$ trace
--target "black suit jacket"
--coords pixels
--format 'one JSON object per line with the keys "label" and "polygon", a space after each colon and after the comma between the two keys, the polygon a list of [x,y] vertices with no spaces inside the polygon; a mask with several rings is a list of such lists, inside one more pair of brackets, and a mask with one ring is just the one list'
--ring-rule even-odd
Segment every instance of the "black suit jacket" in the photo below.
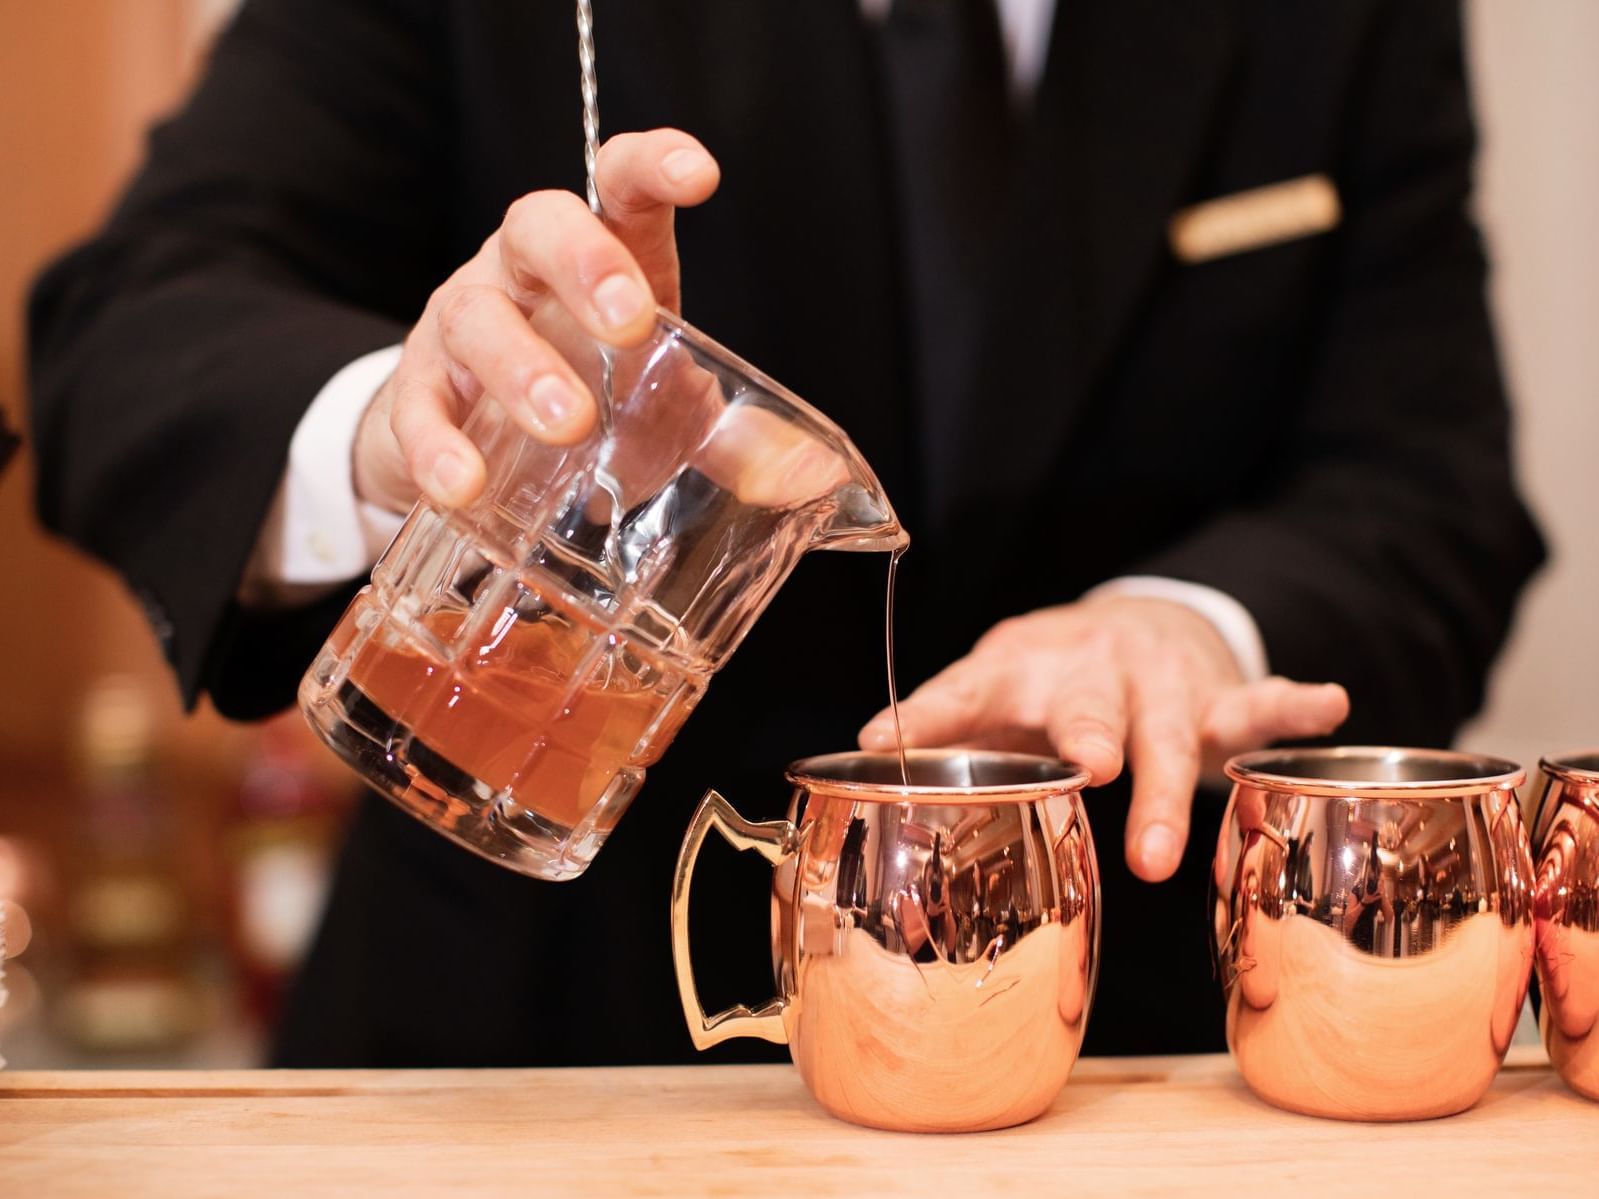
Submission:
{"label": "black suit jacket", "polygon": [[[878,73],[857,0],[609,0],[597,6],[602,113],[607,131],[675,125],[697,134],[723,163],[722,191],[679,221],[687,316],[838,418],[875,466],[915,537],[901,589],[901,670],[911,683],[963,652],[994,621],[1132,572],[1208,583],[1240,599],[1258,621],[1275,670],[1350,688],[1349,739],[1443,744],[1479,702],[1485,673],[1542,547],[1510,480],[1507,415],[1483,294],[1484,256],[1467,212],[1473,139],[1455,6],[1442,0],[1350,0],[1321,4],[1060,0],[1046,73],[1035,97],[982,334],[980,385],[958,413],[922,412],[910,381],[896,197]],[[147,163],[102,233],[43,277],[31,307],[34,393],[44,519],[120,570],[149,606],[184,691],[244,717],[281,708],[347,595],[296,613],[245,614],[232,597],[304,406],[340,364],[402,337],[432,288],[475,249],[519,193],[582,182],[572,10],[566,1],[252,0],[223,38],[190,104],[154,133]],[[375,802],[364,808],[284,1041],[284,1061],[335,1063],[673,1060],[689,1053],[673,997],[664,925],[669,865],[690,803],[713,784],[759,816],[782,809],[781,764],[801,754],[844,747],[882,699],[880,561],[818,554],[803,565],[709,694],[588,876],[560,887],[529,883],[469,858]],[[1124,791],[1095,797],[1106,893],[1104,966],[1090,1049],[1149,1052],[1220,1044],[1200,899],[1221,805],[1202,795],[1184,869],[1165,887],[1136,885],[1120,860]],[[1172,258],[1165,224],[1185,204],[1315,172],[1336,180],[1345,214],[1336,231],[1193,266]],[[759,867],[713,862],[702,969],[707,1001],[764,998]]]}

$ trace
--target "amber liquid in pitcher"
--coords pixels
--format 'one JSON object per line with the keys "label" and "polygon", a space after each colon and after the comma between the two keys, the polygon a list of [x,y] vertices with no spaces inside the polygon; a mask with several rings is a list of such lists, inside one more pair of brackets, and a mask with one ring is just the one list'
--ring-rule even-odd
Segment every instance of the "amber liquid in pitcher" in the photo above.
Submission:
{"label": "amber liquid in pitcher", "polygon": [[[573,611],[549,602],[547,590],[536,620],[507,607],[466,653],[440,654],[429,643],[460,644],[466,613],[433,611],[418,621],[422,634],[359,597],[331,638],[335,646],[352,644],[362,629],[377,624],[353,658],[339,698],[342,706],[371,737],[369,754],[387,757],[393,776],[388,790],[400,803],[445,825],[481,819],[477,809],[455,797],[459,794],[494,800],[497,819],[513,827],[530,823],[557,837],[606,835],[650,766],[663,754],[705,687],[688,666],[642,648],[614,632],[593,630]],[[412,769],[397,770],[396,748]]]}
{"label": "amber liquid in pitcher", "polygon": [[[388,568],[395,573],[449,568],[426,586],[421,604],[387,578],[358,594],[302,685],[302,705],[325,741],[394,802],[473,851],[546,879],[571,878],[582,872],[643,783],[647,768],[661,757],[707,687],[713,667],[668,641],[641,642],[634,629],[651,629],[647,593],[630,598],[614,617],[568,595],[571,581],[533,565],[491,562],[480,541],[462,551],[463,534],[433,519]],[[892,696],[892,592],[886,597],[885,634]]]}

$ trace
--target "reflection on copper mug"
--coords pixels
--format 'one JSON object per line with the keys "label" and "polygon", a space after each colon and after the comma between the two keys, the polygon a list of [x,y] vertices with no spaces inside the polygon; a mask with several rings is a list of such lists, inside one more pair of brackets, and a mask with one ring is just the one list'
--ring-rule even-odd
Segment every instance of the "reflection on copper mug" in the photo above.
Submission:
{"label": "reflection on copper mug", "polygon": [[1537,867],[1534,900],[1537,951],[1536,960],[1542,1000],[1540,1023],[1544,1042],[1553,1064],[1570,1087],[1587,1097],[1599,1099],[1599,750],[1543,758],[1537,812]]}
{"label": "reflection on copper mug", "polygon": [[1234,785],[1212,875],[1213,947],[1227,1002],[1227,1040],[1245,1081],[1263,1100],[1292,1111],[1353,1120],[1404,1120],[1443,1116],[1469,1108],[1487,1091],[1509,1045],[1528,986],[1533,943],[1530,846],[1514,791],[1525,773],[1508,760],[1445,751],[1354,747],[1271,751],[1241,755],[1226,765]]}
{"label": "reflection on copper mug", "polygon": [[[1081,793],[1087,774],[1061,761],[1015,754],[946,750],[909,753],[909,787],[902,784],[897,756],[846,752],[793,763],[786,776],[795,787],[788,820],[748,823],[716,791],[707,792],[694,816],[678,860],[672,903],[673,947],[680,994],[694,1044],[702,1049],[733,1037],[752,1036],[787,1045],[807,1087],[827,1111],[848,1121],[901,1131],[978,1131],[1022,1123],[1046,1111],[1065,1083],[1081,1046],[1096,978],[1100,883]],[[688,911],[692,870],[705,838],[714,827],[737,849],[755,849],[774,865],[772,947],[779,996],[754,1012],[742,1005],[708,1017],[699,1001],[689,954]]]}

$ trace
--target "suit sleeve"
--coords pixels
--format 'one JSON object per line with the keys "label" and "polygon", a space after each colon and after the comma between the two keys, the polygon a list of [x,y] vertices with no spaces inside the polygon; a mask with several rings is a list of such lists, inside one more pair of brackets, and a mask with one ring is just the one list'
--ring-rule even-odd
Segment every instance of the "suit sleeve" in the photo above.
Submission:
{"label": "suit sleeve", "polygon": [[1138,567],[1139,571],[1205,583],[1238,598],[1258,622],[1273,670],[1304,680],[1344,682],[1354,706],[1342,738],[1444,744],[1480,704],[1488,666],[1507,633],[1517,593],[1544,557],[1542,543],[1512,477],[1509,417],[1485,297],[1485,258],[1469,209],[1474,136],[1462,56],[1459,15],[1454,3],[1406,0],[1382,6],[1351,101],[1346,149],[1337,173],[1345,210],[1335,287],[1301,412],[1245,507],[1228,511]]}
{"label": "suit sleeve", "polygon": [[337,603],[279,614],[244,614],[232,598],[284,468],[290,437],[310,401],[341,365],[400,339],[443,272],[439,181],[446,164],[437,30],[421,0],[251,0],[219,41],[204,79],[181,112],[153,132],[145,164],[99,235],[52,266],[36,284],[29,311],[33,421],[39,466],[37,503],[43,522],[118,570],[148,611],[188,703],[209,690],[220,708],[236,715],[259,715],[290,702],[298,674],[337,613]]}

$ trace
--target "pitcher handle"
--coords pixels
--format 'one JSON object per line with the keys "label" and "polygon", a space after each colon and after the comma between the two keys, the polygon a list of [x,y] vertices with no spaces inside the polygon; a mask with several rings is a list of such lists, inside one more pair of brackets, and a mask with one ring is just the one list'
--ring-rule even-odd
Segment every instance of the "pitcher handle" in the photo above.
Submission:
{"label": "pitcher handle", "polygon": [[736,1037],[754,1037],[784,1045],[788,1041],[781,1016],[788,1003],[780,995],[754,1011],[741,1003],[708,1017],[698,996],[690,954],[688,919],[693,872],[708,832],[714,828],[736,851],[755,850],[775,867],[791,857],[798,849],[799,833],[790,821],[748,822],[716,790],[708,790],[698,805],[679,853],[673,880],[671,911],[673,957],[679,995],[693,1043],[699,1051]]}

